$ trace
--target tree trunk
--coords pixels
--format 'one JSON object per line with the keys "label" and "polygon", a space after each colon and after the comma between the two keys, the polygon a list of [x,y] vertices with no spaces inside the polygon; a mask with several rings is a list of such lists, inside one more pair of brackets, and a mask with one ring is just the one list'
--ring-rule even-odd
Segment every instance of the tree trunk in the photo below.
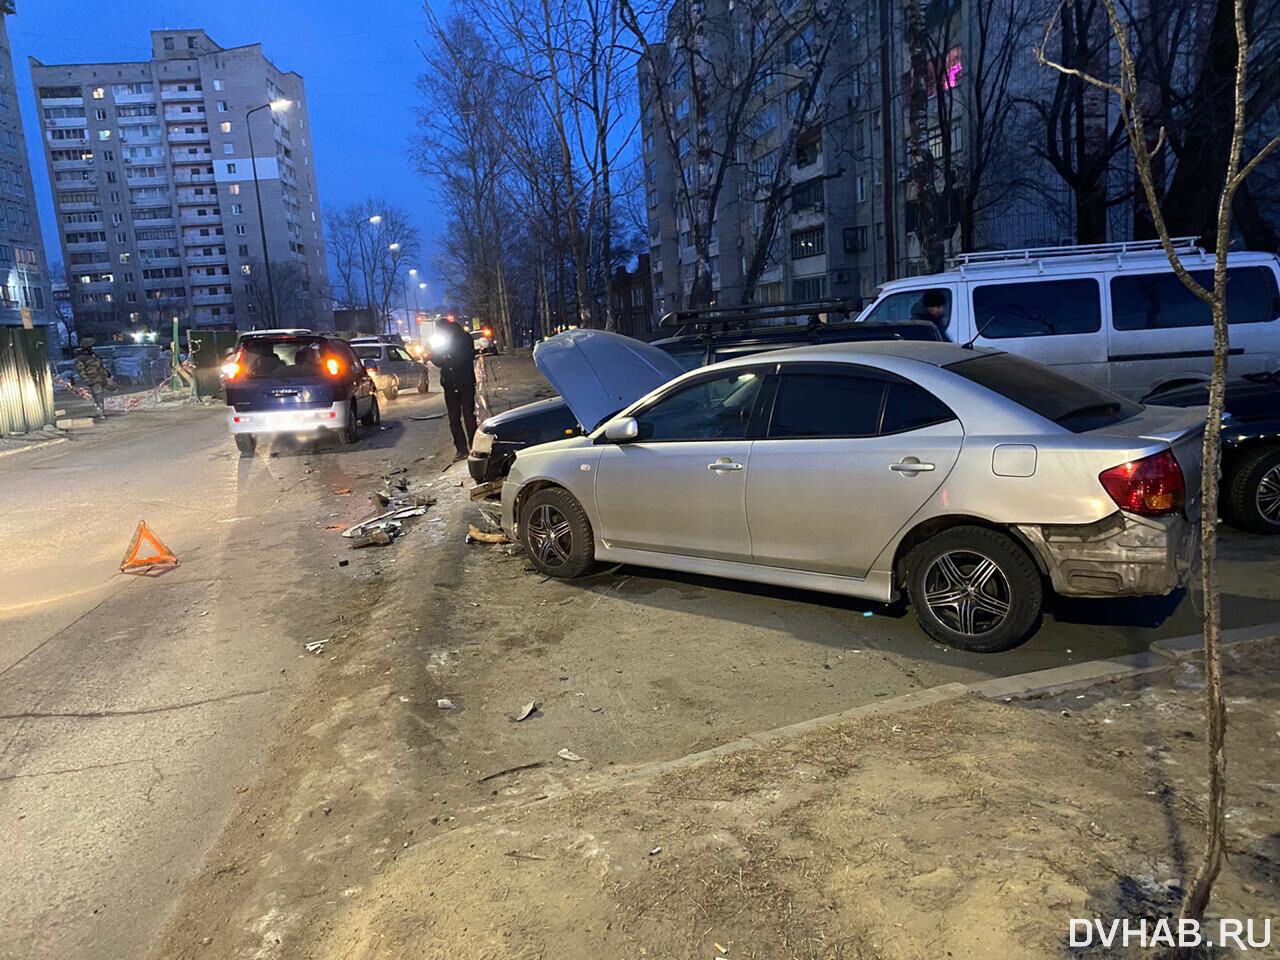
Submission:
{"label": "tree trunk", "polygon": [[933,272],[941,266],[940,247],[936,219],[937,210],[934,163],[929,143],[928,92],[928,60],[924,0],[904,0],[904,27],[910,65],[910,85],[907,96],[910,168],[916,203],[915,231],[926,272]]}

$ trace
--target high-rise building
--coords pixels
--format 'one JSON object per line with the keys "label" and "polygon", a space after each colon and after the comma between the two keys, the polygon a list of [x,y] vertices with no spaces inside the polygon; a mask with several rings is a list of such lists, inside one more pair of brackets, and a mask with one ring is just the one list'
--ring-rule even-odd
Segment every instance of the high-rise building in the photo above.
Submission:
{"label": "high-rise building", "polygon": [[78,325],[82,330],[168,329],[173,320],[200,327],[330,326],[331,313],[321,211],[318,197],[304,83],[299,74],[279,70],[255,44],[223,49],[200,30],[153,30],[149,61],[58,65],[30,61],[60,237]]}
{"label": "high-rise building", "polygon": [[46,325],[54,319],[50,280],[46,264],[16,89],[10,49],[4,15],[0,15],[0,325]]}

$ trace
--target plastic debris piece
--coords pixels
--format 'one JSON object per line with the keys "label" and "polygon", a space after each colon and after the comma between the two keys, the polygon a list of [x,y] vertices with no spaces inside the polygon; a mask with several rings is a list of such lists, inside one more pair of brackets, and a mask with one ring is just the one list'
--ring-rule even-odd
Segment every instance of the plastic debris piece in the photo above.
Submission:
{"label": "plastic debris piece", "polygon": [[563,748],[557,752],[557,756],[567,761],[576,762],[584,761],[584,758],[571,751],[566,748]]}
{"label": "plastic debris piece", "polygon": [[520,722],[528,718],[538,709],[539,705],[538,701],[530,701],[523,705],[514,717],[514,722]]}
{"label": "plastic debris piece", "polygon": [[458,708],[456,706],[451,699],[445,698],[439,698],[436,702],[438,708],[442,710],[454,710]]}
{"label": "plastic debris piece", "polygon": [[656,856],[662,852],[662,846],[657,846],[649,851],[649,856]]}

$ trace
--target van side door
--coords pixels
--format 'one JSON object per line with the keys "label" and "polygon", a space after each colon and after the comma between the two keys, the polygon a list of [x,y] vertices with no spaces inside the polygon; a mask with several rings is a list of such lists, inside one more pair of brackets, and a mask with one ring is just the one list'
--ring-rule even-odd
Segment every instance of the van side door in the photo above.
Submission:
{"label": "van side door", "polygon": [[1107,355],[1107,337],[1102,324],[1101,282],[1096,276],[1084,277],[975,281],[970,284],[970,299],[977,345],[995,348],[1058,368],[1063,372],[1101,387],[1108,386]]}

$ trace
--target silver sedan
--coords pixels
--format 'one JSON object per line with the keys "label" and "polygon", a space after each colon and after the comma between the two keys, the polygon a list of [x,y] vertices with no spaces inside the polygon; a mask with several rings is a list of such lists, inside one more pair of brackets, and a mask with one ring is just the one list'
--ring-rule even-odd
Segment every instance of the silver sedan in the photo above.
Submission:
{"label": "silver sedan", "polygon": [[578,332],[576,340],[535,360],[580,417],[588,434],[520,451],[502,491],[504,525],[526,547],[535,566],[548,576],[581,576],[596,561],[621,562],[890,601],[906,595],[923,630],[940,642],[982,653],[1008,649],[1035,632],[1047,591],[1074,596],[1165,595],[1182,585],[1196,555],[1202,411],[1140,405],[1011,354],[939,343],[879,342],[797,348],[728,361],[679,376],[613,414],[600,392],[620,351],[616,335]]}

